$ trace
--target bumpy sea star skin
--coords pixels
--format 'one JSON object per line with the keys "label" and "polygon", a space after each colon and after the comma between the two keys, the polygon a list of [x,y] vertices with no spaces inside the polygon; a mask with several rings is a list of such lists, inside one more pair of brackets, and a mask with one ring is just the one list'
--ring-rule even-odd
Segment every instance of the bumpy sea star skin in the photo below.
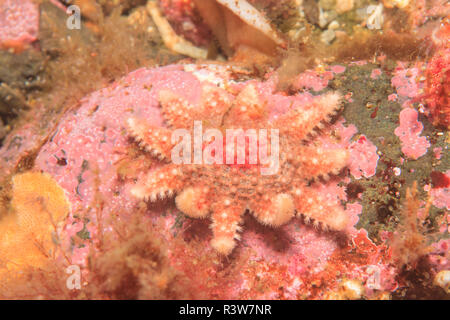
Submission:
{"label": "bumpy sea star skin", "polygon": [[[145,120],[134,118],[128,119],[128,129],[130,134],[150,156],[166,161],[164,165],[148,173],[138,181],[131,191],[134,196],[152,202],[176,195],[175,202],[179,210],[189,217],[204,218],[211,214],[213,235],[212,246],[220,253],[226,255],[231,253],[239,236],[243,214],[248,210],[263,224],[275,227],[285,224],[296,215],[320,228],[343,231],[347,228],[347,216],[340,204],[327,202],[324,197],[308,185],[316,178],[328,179],[329,174],[338,174],[347,164],[348,154],[345,149],[325,149],[316,145],[312,139],[339,109],[340,97],[339,93],[329,93],[317,98],[307,107],[295,108],[273,120],[268,119],[268,113],[254,86],[249,83],[235,96],[223,89],[205,84],[202,89],[202,99],[199,106],[193,106],[186,102],[175,93],[170,91],[162,91],[159,96],[162,112],[170,128],[154,127],[146,124]],[[175,144],[171,138],[174,129],[184,128],[191,132],[195,121],[201,120],[204,128],[217,128],[222,131],[230,128],[279,130],[279,169],[274,175],[261,174],[262,164],[249,164],[248,156],[244,165],[228,164],[176,164],[171,161],[171,151]],[[229,142],[225,141],[223,151]],[[258,141],[261,148],[262,142]]]}

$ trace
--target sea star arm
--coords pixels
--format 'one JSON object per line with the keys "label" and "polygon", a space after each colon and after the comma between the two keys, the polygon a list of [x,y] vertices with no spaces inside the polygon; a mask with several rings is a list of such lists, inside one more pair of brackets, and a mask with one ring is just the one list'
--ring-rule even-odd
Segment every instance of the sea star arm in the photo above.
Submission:
{"label": "sea star arm", "polygon": [[259,98],[259,94],[256,89],[254,85],[250,84],[243,88],[234,101],[232,106],[228,112],[225,119],[225,127],[233,127],[252,128],[256,124],[264,119],[266,115],[266,106],[261,102]]}
{"label": "sea star arm", "polygon": [[344,231],[348,225],[348,216],[340,204],[330,200],[324,195],[309,187],[299,186],[293,190],[294,201],[298,216],[302,216],[306,223],[311,223],[316,227],[321,227],[326,230],[330,229],[338,231]]}
{"label": "sea star arm", "polygon": [[186,101],[186,100],[176,93],[170,90],[161,90],[159,93],[159,100],[164,117],[169,126],[176,128],[192,128],[194,123],[195,117],[191,116],[196,113],[195,107]]}
{"label": "sea star arm", "polygon": [[211,244],[215,250],[224,255],[229,255],[235,246],[240,237],[238,233],[241,229],[240,223],[242,222],[242,216],[245,211],[245,206],[238,204],[234,204],[230,198],[222,198],[213,206],[212,217],[212,223],[211,227],[213,232],[213,237]]}
{"label": "sea star arm", "polygon": [[194,187],[188,187],[182,190],[182,192],[178,194],[175,200],[176,205],[178,209],[188,216],[192,218],[204,218],[209,214],[210,210],[210,191],[208,187],[201,187],[198,186]]}
{"label": "sea star arm", "polygon": [[223,119],[224,115],[230,107],[231,103],[231,99],[228,93],[223,89],[208,84],[204,84],[202,88],[202,94],[201,105],[196,109],[197,113],[198,120],[204,120],[205,124],[209,127],[218,128],[222,126]]}
{"label": "sea star arm", "polygon": [[273,227],[277,227],[282,225],[288,222],[295,214],[295,210],[294,201],[291,195],[284,193],[279,193],[272,198],[267,195],[265,195],[250,202],[249,207],[250,211],[255,217],[255,218],[263,224],[268,225]]}
{"label": "sea star arm", "polygon": [[148,200],[153,202],[159,199],[164,199],[168,197],[172,197],[174,193],[181,189],[183,185],[183,181],[180,178],[180,168],[174,165],[167,165],[150,172],[142,178],[138,180],[137,184],[131,189],[131,194],[139,199]]}
{"label": "sea star arm", "polygon": [[349,155],[347,150],[341,148],[339,149],[326,149],[322,147],[308,146],[302,146],[297,148],[296,157],[292,160],[297,168],[300,168],[297,171],[298,177],[306,179],[321,177],[327,181],[329,174],[338,174],[347,164]]}
{"label": "sea star arm", "polygon": [[208,84],[202,85],[202,92],[200,104],[197,107],[192,105],[176,93],[170,90],[162,90],[159,94],[159,101],[161,105],[163,115],[170,126],[176,128],[192,128],[195,120],[203,121],[209,127],[220,127],[225,113],[229,108],[231,101],[228,93],[222,89]]}
{"label": "sea star arm", "polygon": [[145,121],[140,120],[136,118],[129,118],[127,122],[130,133],[143,149],[161,160],[166,159],[170,159],[171,155],[171,151],[174,145],[171,140],[172,133],[169,129],[160,127],[156,127],[147,125]]}
{"label": "sea star arm", "polygon": [[291,110],[286,114],[274,121],[274,127],[279,128],[280,132],[280,135],[285,135],[291,142],[297,142],[306,138],[308,134],[313,136],[317,133],[314,129],[319,129],[323,127],[325,123],[330,121],[332,116],[339,110],[341,104],[339,104],[341,97],[339,93],[334,92],[326,94],[314,99],[311,104],[306,107],[298,107]]}

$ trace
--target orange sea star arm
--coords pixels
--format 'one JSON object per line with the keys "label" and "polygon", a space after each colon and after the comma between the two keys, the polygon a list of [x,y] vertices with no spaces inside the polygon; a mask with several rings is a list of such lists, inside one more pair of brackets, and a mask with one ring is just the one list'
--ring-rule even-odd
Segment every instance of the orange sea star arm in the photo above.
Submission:
{"label": "orange sea star arm", "polygon": [[315,135],[314,128],[322,128],[324,124],[330,121],[332,116],[339,110],[341,96],[337,93],[328,93],[317,98],[309,105],[305,107],[298,107],[291,110],[286,114],[274,121],[273,126],[280,129],[280,135],[286,136],[291,142],[297,142],[306,138],[308,134]]}
{"label": "orange sea star arm", "polygon": [[244,128],[253,128],[264,120],[266,116],[266,108],[263,102],[259,98],[259,94],[255,86],[250,84],[243,88],[234,101],[232,106],[228,112],[226,116],[225,122],[225,126],[229,128],[233,127]]}
{"label": "orange sea star arm", "polygon": [[159,100],[161,107],[163,116],[170,127],[175,128],[184,128],[188,129],[193,127],[195,116],[196,111],[194,106],[187,102],[186,100],[176,93],[170,90],[161,90],[159,93]]}
{"label": "orange sea star arm", "polygon": [[234,204],[232,199],[226,198],[222,198],[214,204],[212,214],[212,223],[211,227],[213,232],[213,238],[211,242],[212,247],[220,253],[224,255],[229,255],[237,243],[235,241],[240,239],[238,232],[241,230],[240,224],[242,221],[242,216],[245,211],[244,205],[238,205]]}
{"label": "orange sea star arm", "polygon": [[286,193],[280,193],[270,197],[267,195],[265,195],[260,198],[259,197],[255,199],[249,204],[249,208],[251,212],[255,217],[259,221],[264,225],[268,225],[273,227],[277,227],[282,225],[286,223],[293,217],[295,213],[295,209],[294,202],[292,196]]}
{"label": "orange sea star arm", "polygon": [[159,99],[164,117],[169,125],[174,128],[184,128],[188,129],[193,127],[195,121],[201,121],[205,123],[207,127],[213,127],[217,128],[221,126],[224,114],[229,109],[231,101],[229,94],[223,89],[205,83],[202,87],[202,94],[200,104],[197,106],[193,106],[178,94],[169,90],[162,90],[159,94]]}
{"label": "orange sea star arm", "polygon": [[197,109],[196,117],[199,118],[195,120],[204,120],[207,127],[220,128],[222,125],[224,114],[227,112],[231,105],[231,99],[228,93],[223,89],[207,84],[202,86],[202,94],[201,105]]}
{"label": "orange sea star arm", "polygon": [[349,155],[347,150],[343,149],[326,149],[323,147],[307,146],[297,147],[298,152],[294,153],[297,155],[292,159],[298,169],[297,172],[297,176],[306,179],[321,177],[327,180],[330,174],[338,174],[347,164]]}
{"label": "orange sea star arm", "polygon": [[298,216],[302,216],[306,223],[311,223],[316,227],[321,227],[326,230],[328,229],[340,231],[344,231],[348,225],[348,216],[342,207],[337,201],[333,201],[329,199],[324,195],[309,187],[298,187],[293,190],[294,201]]}
{"label": "orange sea star arm", "polygon": [[172,131],[166,128],[158,127],[151,126],[146,124],[146,122],[136,118],[129,118],[127,122],[131,135],[139,144],[141,148],[148,152],[153,156],[158,158],[161,160],[166,159],[170,159],[172,149],[174,145],[171,140],[172,135]]}
{"label": "orange sea star arm", "polygon": [[211,205],[211,196],[210,189],[206,186],[196,186],[194,187],[188,187],[183,189],[177,196],[175,200],[176,205],[178,209],[188,216],[192,218],[204,218],[209,214]]}
{"label": "orange sea star arm", "polygon": [[175,165],[166,165],[166,166],[156,169],[150,172],[141,179],[138,182],[131,190],[131,193],[136,197],[145,200],[155,201],[159,199],[164,199],[168,197],[172,197],[175,193],[183,187],[183,180],[180,178],[181,172],[179,167]]}

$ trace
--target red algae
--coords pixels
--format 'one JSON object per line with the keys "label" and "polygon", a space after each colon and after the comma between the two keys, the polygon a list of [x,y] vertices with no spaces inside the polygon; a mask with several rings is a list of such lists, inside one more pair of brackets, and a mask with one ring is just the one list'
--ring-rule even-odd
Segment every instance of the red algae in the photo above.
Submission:
{"label": "red algae", "polygon": [[298,77],[294,81],[293,86],[297,89],[312,89],[317,92],[322,90],[328,86],[329,80],[333,79],[333,72],[327,72],[319,73],[312,71],[307,71],[297,76]]}
{"label": "red algae", "polygon": [[370,79],[377,79],[382,73],[383,72],[379,69],[373,69],[370,77],[372,78]]}
{"label": "red algae", "polygon": [[[425,74],[427,78],[424,97],[431,116],[436,124],[441,124],[448,127],[450,124],[450,103],[449,99],[450,93],[450,45],[447,45],[437,51],[428,63]],[[445,27],[448,28],[446,38],[450,37],[450,23]]]}

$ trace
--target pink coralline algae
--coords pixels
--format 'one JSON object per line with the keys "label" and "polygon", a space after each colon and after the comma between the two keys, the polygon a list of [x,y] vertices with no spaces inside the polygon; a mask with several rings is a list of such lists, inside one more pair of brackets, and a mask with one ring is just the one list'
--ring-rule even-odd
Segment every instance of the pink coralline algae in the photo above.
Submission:
{"label": "pink coralline algae", "polygon": [[442,148],[438,147],[439,148],[433,148],[433,151],[435,155],[435,158],[439,160],[440,158],[441,160],[442,154]]}
{"label": "pink coralline algae", "polygon": [[398,95],[396,94],[392,94],[388,96],[388,101],[397,101],[398,97]]}
{"label": "pink coralline algae", "polygon": [[409,68],[405,68],[403,64],[399,63],[397,67],[395,72],[395,76],[391,80],[392,85],[396,88],[398,95],[402,97],[411,98],[418,96],[418,92],[421,87],[420,82],[416,81],[419,74],[419,68],[417,67]]}
{"label": "pink coralline algae", "polygon": [[349,149],[351,154],[349,167],[351,173],[356,179],[360,179],[363,177],[368,178],[372,176],[376,173],[376,169],[379,158],[377,151],[377,147],[369,140],[362,134],[358,139],[350,144]]}
{"label": "pink coralline algae", "polygon": [[330,67],[330,69],[333,73],[338,74],[345,72],[346,68],[345,66],[339,65],[334,65]]}
{"label": "pink coralline algae", "polygon": [[443,185],[435,186],[431,189],[430,194],[433,200],[433,205],[439,208],[445,208],[450,211],[450,187],[447,182],[450,181],[450,170],[449,170],[444,174],[439,173],[441,174],[446,181],[447,183]]}
{"label": "pink coralline algae", "polygon": [[382,73],[381,69],[373,69],[371,73],[371,74],[370,78],[373,79],[377,79]]}
{"label": "pink coralline algae", "polygon": [[[72,262],[84,266],[90,249],[100,231],[107,232],[109,227],[99,231],[98,219],[116,215],[120,220],[127,221],[143,203],[132,194],[137,178],[141,177],[140,173],[151,172],[157,168],[164,168],[158,160],[145,156],[131,156],[137,147],[130,134],[129,119],[144,119],[146,126],[166,127],[160,106],[162,92],[175,92],[192,106],[200,106],[204,89],[216,87],[219,92],[227,88],[233,96],[251,86],[261,93],[262,88],[272,88],[259,95],[273,111],[268,113],[272,119],[283,119],[282,114],[291,111],[292,104],[311,113],[315,109],[307,106],[315,98],[304,93],[291,96],[276,92],[273,77],[264,82],[254,80],[238,83],[231,76],[232,70],[214,65],[172,65],[154,69],[138,69],[106,88],[93,93],[80,101],[80,107],[66,114],[48,141],[41,149],[35,161],[35,169],[49,173],[66,191],[72,206],[72,211],[64,226],[62,244],[70,248]],[[393,290],[393,276],[388,265],[389,258],[383,246],[376,246],[367,238],[367,234],[354,228],[363,207],[356,201],[342,209],[346,217],[345,233],[353,242],[352,247],[340,247],[333,233],[318,230],[301,219],[293,219],[290,223],[275,229],[256,223],[257,219],[244,215],[243,224],[246,228],[236,249],[238,254],[247,253],[250,257],[241,276],[241,284],[234,287],[227,298],[299,298],[301,294],[308,297],[324,296],[325,292],[318,293],[314,286],[324,282],[329,290],[334,290],[339,284],[339,277],[363,280],[369,278],[373,271],[366,268],[367,264],[378,264],[383,280],[379,285],[381,290]],[[339,208],[338,202],[346,202],[345,184],[350,180],[345,178],[342,185],[337,184],[343,178],[336,178],[324,183],[302,188],[304,192],[322,195],[322,202],[317,204]],[[330,129],[342,132],[342,140],[338,141],[316,139],[315,144],[336,150],[348,149],[353,158],[361,149],[348,147],[350,138],[356,131],[354,126],[343,127],[340,121]],[[159,231],[170,242],[178,223],[174,213],[158,214],[160,208],[149,205],[148,218],[166,221],[167,228]],[[268,287],[258,294],[251,288],[256,274],[263,274]],[[200,222],[203,229],[205,248],[210,247],[211,233],[206,223]],[[366,149],[371,149],[371,143],[361,140],[363,157],[373,160],[374,155],[369,156]],[[120,177],[118,173],[118,166],[125,161],[131,169]],[[105,200],[100,215],[96,214],[95,201],[99,197]],[[90,240],[76,240],[83,245],[74,245],[73,239],[82,231]],[[355,250],[365,258],[344,264],[343,260],[351,260]],[[374,168],[371,162],[368,168],[362,169],[360,175],[370,176]],[[182,269],[182,260],[190,258],[177,254],[173,258]],[[186,224],[181,227],[180,233],[196,220],[188,219]],[[285,289],[283,293],[277,292],[281,284]],[[366,288],[366,296],[370,296],[370,288]],[[174,246],[169,252],[177,251]]]}
{"label": "pink coralline algae", "polygon": [[18,52],[22,51],[25,47],[35,41],[37,38],[39,23],[39,13],[37,4],[30,0],[5,0],[0,2],[0,48],[11,48]]}
{"label": "pink coralline algae", "polygon": [[[377,151],[377,147],[364,135],[359,135],[355,141],[351,141],[353,136],[359,131],[356,126],[352,124],[345,126],[343,121],[338,121],[332,128],[340,137],[340,141],[339,145],[346,148],[350,154],[349,161],[347,165],[351,175],[356,179],[360,179],[363,177],[367,178],[371,177],[375,174],[379,158]],[[330,141],[324,138],[322,142],[326,146],[333,147],[329,145]]]}
{"label": "pink coralline algae", "polygon": [[315,71],[310,70],[306,71],[298,76],[297,77],[292,85],[297,89],[311,89],[317,92],[322,90],[328,86],[328,82],[333,79],[334,75],[332,71],[326,71],[322,73],[315,72]]}
{"label": "pink coralline algae", "polygon": [[413,159],[417,159],[425,154],[430,144],[426,137],[421,137],[420,135],[423,129],[423,124],[418,121],[418,112],[414,109],[410,108],[406,108],[401,111],[399,116],[400,126],[396,128],[394,132],[399,138],[401,142],[402,146],[401,151],[408,157]]}

